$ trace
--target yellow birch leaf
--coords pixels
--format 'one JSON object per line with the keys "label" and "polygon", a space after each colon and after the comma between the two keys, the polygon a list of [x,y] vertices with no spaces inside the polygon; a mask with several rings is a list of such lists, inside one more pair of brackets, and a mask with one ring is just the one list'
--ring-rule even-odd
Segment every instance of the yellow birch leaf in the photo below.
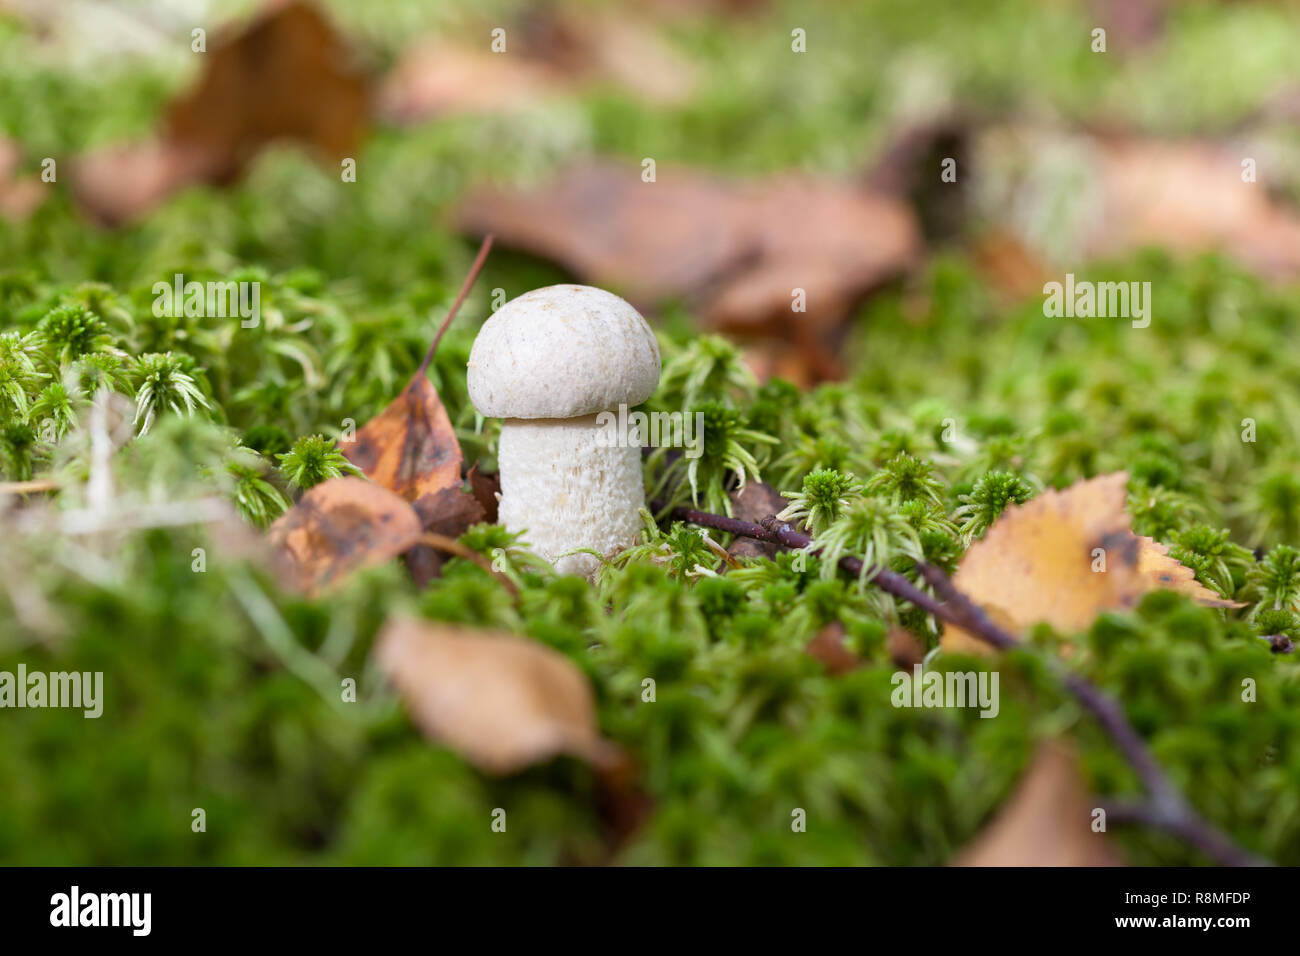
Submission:
{"label": "yellow birch leaf", "polygon": [[[1168,555],[1168,547],[1132,533],[1130,516],[1125,512],[1127,473],[1119,472],[1082,481],[1062,491],[1048,490],[1023,505],[1010,507],[981,539],[968,548],[953,578],[954,585],[988,613],[995,623],[1017,636],[1041,621],[1064,633],[1086,630],[1100,613],[1134,606],[1146,592],[1162,589],[1175,590],[1211,607],[1237,607],[1196,582],[1193,572]],[[990,646],[951,624],[945,628],[942,645],[949,652],[991,653]]]}

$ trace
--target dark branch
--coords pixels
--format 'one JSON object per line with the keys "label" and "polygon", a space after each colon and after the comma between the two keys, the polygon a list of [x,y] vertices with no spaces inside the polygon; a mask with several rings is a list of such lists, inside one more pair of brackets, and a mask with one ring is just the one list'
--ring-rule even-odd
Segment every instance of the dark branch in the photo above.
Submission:
{"label": "dark branch", "polygon": [[[1135,771],[1149,797],[1140,803],[1116,804],[1108,810],[1108,819],[1145,824],[1179,837],[1222,866],[1263,865],[1268,863],[1236,845],[1230,838],[1200,816],[1177,791],[1123,711],[1122,705],[1089,681],[1053,657],[1047,662],[1071,696],[1095,718]],[[866,569],[871,581],[882,590],[922,608],[937,619],[960,628],[996,648],[1004,650],[1022,645],[1018,638],[997,626],[980,607],[959,591],[939,568],[920,562],[917,569],[941,601],[917,587],[904,576],[885,568]],[[678,520],[795,549],[808,549],[818,554],[814,540],[773,516],[764,517],[758,524],[687,508],[676,508],[670,515]],[[855,576],[863,575],[864,563],[857,557],[842,557],[839,567]]]}

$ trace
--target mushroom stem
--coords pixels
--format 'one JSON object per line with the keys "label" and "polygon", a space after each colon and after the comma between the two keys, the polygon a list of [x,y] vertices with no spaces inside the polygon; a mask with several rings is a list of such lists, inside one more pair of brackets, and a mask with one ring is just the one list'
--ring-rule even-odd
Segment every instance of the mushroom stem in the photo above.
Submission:
{"label": "mushroom stem", "polygon": [[592,577],[601,565],[594,555],[585,553],[562,555],[577,548],[589,548],[602,555],[610,555],[630,546],[641,526],[638,510],[644,506],[641,449],[630,443],[628,447],[611,447],[609,430],[598,426],[596,414],[566,419],[504,419],[497,451],[502,490],[498,518],[510,532],[524,532],[524,541],[564,573]]}

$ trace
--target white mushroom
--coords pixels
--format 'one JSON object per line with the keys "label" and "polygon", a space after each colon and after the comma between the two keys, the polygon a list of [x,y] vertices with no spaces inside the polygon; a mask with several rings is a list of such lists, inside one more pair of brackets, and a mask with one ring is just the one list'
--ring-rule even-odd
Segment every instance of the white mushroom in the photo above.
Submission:
{"label": "white mushroom", "polygon": [[483,324],[470,353],[467,380],[470,399],[481,415],[504,418],[498,449],[501,489],[499,519],[510,532],[526,532],[523,539],[564,573],[592,576],[600,564],[591,553],[561,555],[582,547],[607,556],[628,547],[641,526],[638,511],[644,504],[641,452],[635,441],[611,442],[612,432],[598,424],[598,414],[645,401],[656,389],[662,365],[657,340],[643,317],[627,301],[601,289],[577,285],[559,285],[534,290],[509,301]]}

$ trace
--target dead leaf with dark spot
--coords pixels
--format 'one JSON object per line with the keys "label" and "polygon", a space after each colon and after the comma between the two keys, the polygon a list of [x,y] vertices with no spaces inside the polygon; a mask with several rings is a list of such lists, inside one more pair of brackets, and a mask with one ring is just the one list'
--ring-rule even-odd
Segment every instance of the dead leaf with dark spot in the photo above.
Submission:
{"label": "dead leaf with dark spot", "polygon": [[[1133,608],[1151,590],[1176,590],[1209,607],[1239,607],[1196,583],[1193,573],[1167,554],[1167,548],[1132,533],[1130,516],[1125,512],[1127,473],[1119,472],[1081,481],[1062,491],[1049,489],[1023,505],[1009,507],[985,534],[966,551],[952,580],[956,588],[985,610],[995,623],[1012,634],[1021,634],[1040,621],[1067,635],[1088,628],[1100,613]],[[992,654],[990,646],[956,625],[946,625],[941,645],[949,652]]]}
{"label": "dead leaf with dark spot", "polygon": [[354,570],[388,561],[411,548],[424,532],[419,518],[412,506],[392,492],[362,478],[347,476],[329,480],[308,490],[293,507],[272,524],[268,538],[274,550],[276,562],[292,586],[308,594],[317,594]]}
{"label": "dead leaf with dark spot", "polygon": [[1087,795],[1073,749],[1056,741],[1041,745],[1013,794],[988,826],[952,861],[952,865],[972,867],[1010,867],[1123,866],[1124,862],[1105,834],[1091,830],[1093,804]]}
{"label": "dead leaf with dark spot", "polygon": [[373,481],[398,494],[413,505],[426,521],[435,516],[437,503],[450,504],[438,496],[449,489],[460,490],[463,456],[448,414],[431,382],[421,373],[411,380],[395,400],[357,432],[353,441],[340,445],[344,455]]}
{"label": "dead leaf with dark spot", "polygon": [[334,160],[354,155],[365,134],[370,112],[370,84],[365,72],[355,66],[349,46],[315,5],[304,0],[276,4],[243,27],[215,41],[204,59],[205,67],[194,88],[170,102],[156,137],[146,143],[111,146],[80,159],[73,166],[73,188],[83,207],[111,226],[140,217],[177,189],[198,181],[225,186],[241,177],[252,158],[270,142],[291,140]]}
{"label": "dead leaf with dark spot", "polygon": [[376,661],[407,705],[414,723],[430,738],[447,746],[489,774],[510,774],[561,755],[571,755],[608,771],[625,761],[622,750],[599,734],[591,684],[566,656],[535,641],[509,634],[468,629],[400,616],[389,621],[377,636]]}

